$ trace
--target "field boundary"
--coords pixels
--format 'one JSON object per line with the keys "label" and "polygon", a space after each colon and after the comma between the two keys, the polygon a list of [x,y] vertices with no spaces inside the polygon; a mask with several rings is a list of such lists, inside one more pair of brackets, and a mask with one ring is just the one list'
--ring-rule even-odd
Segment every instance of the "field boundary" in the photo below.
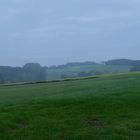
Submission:
{"label": "field boundary", "polygon": [[1,84],[0,87],[3,86],[12,86],[25,85],[39,84],[48,83],[55,83],[69,81],[76,81],[81,80],[92,79],[96,79],[100,77],[98,76],[92,76],[90,77],[80,77],[74,78],[60,79],[55,80],[41,81],[36,81],[38,82],[34,81],[30,82],[16,83],[6,84]]}

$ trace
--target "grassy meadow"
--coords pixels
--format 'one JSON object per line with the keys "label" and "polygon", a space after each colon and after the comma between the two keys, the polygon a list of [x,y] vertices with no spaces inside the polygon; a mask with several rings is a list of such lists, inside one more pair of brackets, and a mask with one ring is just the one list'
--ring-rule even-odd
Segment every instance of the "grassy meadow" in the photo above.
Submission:
{"label": "grassy meadow", "polygon": [[44,83],[19,85],[1,85],[0,88],[0,140],[139,140],[140,138],[140,73],[128,73],[124,74],[108,75],[100,76],[97,78],[88,78],[77,80],[71,80],[65,81]]}

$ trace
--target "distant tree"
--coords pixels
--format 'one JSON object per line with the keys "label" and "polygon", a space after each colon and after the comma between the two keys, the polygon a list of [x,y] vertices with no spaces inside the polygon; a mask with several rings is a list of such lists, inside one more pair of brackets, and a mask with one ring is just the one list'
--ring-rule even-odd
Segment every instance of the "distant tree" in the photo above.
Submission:
{"label": "distant tree", "polygon": [[120,65],[133,66],[140,66],[140,60],[136,60],[122,59],[113,59],[115,60],[111,60],[104,62],[106,65]]}
{"label": "distant tree", "polygon": [[23,82],[38,81],[42,81],[46,80],[46,70],[47,70],[46,68],[41,66],[40,64],[34,63],[28,63],[26,64],[22,67],[14,67],[4,66],[0,66],[0,83],[8,83]]}
{"label": "distant tree", "polygon": [[37,63],[29,63],[25,64],[22,70],[22,81],[41,81],[46,80],[46,68],[41,67],[41,65]]}
{"label": "distant tree", "polygon": [[50,69],[61,68],[74,67],[79,66],[77,67],[83,66],[94,65],[98,65],[98,63],[94,62],[87,61],[85,62],[73,62],[61,65],[55,66],[56,65],[49,67]]}
{"label": "distant tree", "polygon": [[0,84],[4,84],[4,79],[2,75],[0,73]]}
{"label": "distant tree", "polygon": [[48,68],[53,69],[54,69],[58,67],[55,65],[53,65]]}

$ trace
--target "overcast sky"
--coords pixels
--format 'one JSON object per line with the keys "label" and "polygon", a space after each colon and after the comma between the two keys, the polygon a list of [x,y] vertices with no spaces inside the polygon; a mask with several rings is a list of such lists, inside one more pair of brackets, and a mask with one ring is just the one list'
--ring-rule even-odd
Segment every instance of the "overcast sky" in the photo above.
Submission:
{"label": "overcast sky", "polygon": [[1,0],[0,3],[0,65],[22,66],[24,63],[31,62],[37,62],[44,65],[60,64],[73,61],[99,61],[111,59],[115,58],[121,58],[140,59],[140,0]]}

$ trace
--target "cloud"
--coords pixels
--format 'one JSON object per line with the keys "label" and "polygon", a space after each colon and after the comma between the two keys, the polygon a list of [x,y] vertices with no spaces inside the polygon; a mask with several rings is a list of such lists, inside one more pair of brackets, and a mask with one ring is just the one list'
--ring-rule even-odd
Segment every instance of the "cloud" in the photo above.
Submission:
{"label": "cloud", "polygon": [[80,16],[82,17],[66,17],[65,20],[77,22],[82,23],[90,23],[94,21],[94,18],[90,17],[84,17]]}
{"label": "cloud", "polygon": [[[140,1],[136,0],[69,0],[71,1],[63,0],[5,0],[0,2],[0,30],[1,28],[0,37],[0,58],[1,60],[1,55],[7,53],[6,60],[9,55],[9,62],[7,59],[6,63],[12,63],[10,60],[13,55],[17,56],[19,53],[23,59],[17,64],[22,63],[28,60],[28,61],[32,60],[30,58],[36,57],[41,63],[46,63],[41,56],[47,56],[47,58],[54,58],[53,62],[60,63],[59,59],[61,56],[61,63],[63,63],[63,58],[65,61],[68,55],[72,62],[77,54],[76,60],[80,59],[84,60],[84,56],[91,59],[101,60],[106,57],[121,56],[120,54],[126,55],[125,54],[124,50],[128,48],[128,52],[126,57],[133,54],[137,54],[136,51],[138,52],[139,48],[132,50],[133,46],[139,46],[140,42],[138,36],[139,38],[140,26]],[[106,56],[101,55],[100,50],[109,50],[112,54],[107,51],[105,52]],[[51,64],[53,61],[47,63]],[[121,51],[123,47],[123,53]]]}

